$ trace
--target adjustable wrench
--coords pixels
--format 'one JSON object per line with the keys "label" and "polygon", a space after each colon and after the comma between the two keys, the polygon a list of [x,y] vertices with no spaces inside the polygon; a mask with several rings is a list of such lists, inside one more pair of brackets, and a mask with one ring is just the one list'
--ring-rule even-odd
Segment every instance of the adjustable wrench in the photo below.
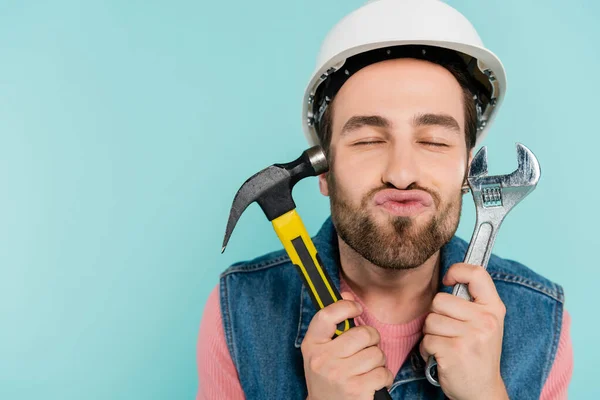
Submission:
{"label": "adjustable wrench", "polygon": [[[510,210],[535,189],[540,177],[540,167],[535,155],[524,145],[517,143],[518,169],[509,175],[487,176],[487,147],[480,149],[472,161],[469,172],[468,182],[476,207],[476,226],[463,263],[474,265],[480,265],[485,269],[488,263],[496,236],[502,222]],[[435,386],[440,386],[437,374],[437,363],[434,357],[430,355],[425,372],[428,381]],[[453,287],[452,294],[467,300],[472,301],[466,284],[458,284]]]}

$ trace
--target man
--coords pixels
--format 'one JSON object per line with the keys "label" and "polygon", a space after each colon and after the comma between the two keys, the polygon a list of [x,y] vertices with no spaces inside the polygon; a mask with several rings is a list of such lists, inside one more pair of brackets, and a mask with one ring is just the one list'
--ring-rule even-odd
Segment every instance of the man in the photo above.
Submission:
{"label": "man", "polygon": [[[318,67],[306,91],[303,114],[305,132],[311,144],[321,143],[327,154],[331,170],[319,177],[320,192],[331,199],[331,216],[313,240],[325,267],[344,299],[315,313],[308,294],[284,250],[231,266],[225,271],[207,303],[198,341],[199,399],[373,399],[375,392],[385,386],[393,399],[451,398],[456,399],[565,399],[572,371],[572,350],[562,288],[520,264],[493,256],[486,269],[462,263],[468,243],[454,236],[459,221],[464,183],[475,145],[481,142],[504,96],[506,82],[503,67],[497,57],[483,47],[474,29],[460,13],[438,0],[373,0],[346,17],[331,31],[323,46]],[[424,367],[431,354],[437,359],[441,389],[425,380]],[[454,284],[466,283],[473,299],[472,303],[449,294]],[[337,323],[353,317],[358,325],[332,340]]]}

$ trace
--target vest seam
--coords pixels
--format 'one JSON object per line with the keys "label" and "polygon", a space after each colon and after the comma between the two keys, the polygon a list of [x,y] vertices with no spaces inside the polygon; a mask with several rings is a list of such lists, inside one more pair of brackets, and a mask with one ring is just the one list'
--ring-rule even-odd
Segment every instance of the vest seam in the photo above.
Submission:
{"label": "vest seam", "polygon": [[[563,299],[559,292],[559,291],[548,288],[546,284],[528,279],[521,276],[503,272],[499,272],[493,271],[495,263],[490,262],[488,271],[492,277],[497,280],[509,283],[516,283],[547,295],[557,301],[562,303]],[[466,252],[468,249],[467,243],[459,238],[458,247],[461,247],[461,252]],[[505,259],[499,258],[503,261],[508,261]]]}
{"label": "vest seam", "polygon": [[412,378],[408,378],[394,382],[395,383],[391,386],[389,391],[390,393],[399,386],[412,382],[427,379],[424,377],[414,377]]}
{"label": "vest seam", "polygon": [[239,364],[238,355],[235,347],[235,341],[233,338],[233,333],[231,325],[231,316],[229,310],[229,306],[227,284],[225,279],[221,279],[222,284],[220,290],[222,299],[224,304],[221,304],[221,311],[224,330],[227,346],[239,376]]}
{"label": "vest seam", "polygon": [[244,272],[251,272],[258,271],[266,269],[280,265],[290,261],[289,256],[283,255],[271,260],[266,261],[254,264],[243,264],[236,266],[232,266],[222,273],[221,273],[220,277],[223,278],[233,273]]}
{"label": "vest seam", "polygon": [[303,297],[304,285],[302,285],[300,292],[300,308],[299,312],[300,316],[298,321],[298,325],[296,338],[294,344],[296,348],[300,348],[301,344],[299,341],[300,337],[302,333],[303,310]]}
{"label": "vest seam", "polygon": [[562,330],[562,315],[563,311],[562,304],[555,307],[555,313],[554,332],[551,350],[548,357],[547,356],[547,361],[543,371],[541,385],[542,391],[550,372],[555,359]]}
{"label": "vest seam", "polygon": [[501,281],[509,283],[514,283],[531,289],[546,295],[559,302],[562,304],[563,303],[563,299],[559,292],[559,291],[549,289],[540,283],[531,280],[517,275],[505,273],[494,272],[490,272],[490,276],[491,276],[493,280]]}

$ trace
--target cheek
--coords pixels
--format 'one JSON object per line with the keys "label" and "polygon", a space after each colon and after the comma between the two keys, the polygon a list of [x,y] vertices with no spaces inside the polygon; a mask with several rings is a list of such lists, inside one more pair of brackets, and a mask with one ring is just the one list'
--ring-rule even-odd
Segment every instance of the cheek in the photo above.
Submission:
{"label": "cheek", "polygon": [[366,181],[371,184],[373,179],[380,179],[381,172],[384,167],[387,155],[382,148],[357,150],[348,146],[340,146],[336,154],[335,166],[336,170],[336,177],[343,177],[354,182],[356,184],[360,185],[362,181]]}
{"label": "cheek", "polygon": [[431,181],[434,186],[440,188],[440,190],[449,194],[453,194],[461,189],[465,175],[467,166],[466,165],[466,158],[459,161],[454,160],[450,162],[437,165],[430,170]]}
{"label": "cheek", "polygon": [[354,204],[359,204],[363,196],[379,184],[377,172],[375,166],[361,163],[353,162],[350,157],[346,158],[341,157],[336,159],[335,165],[332,171],[334,179],[330,181],[330,192],[333,191],[331,185],[335,185],[335,189],[336,194],[341,195]]}

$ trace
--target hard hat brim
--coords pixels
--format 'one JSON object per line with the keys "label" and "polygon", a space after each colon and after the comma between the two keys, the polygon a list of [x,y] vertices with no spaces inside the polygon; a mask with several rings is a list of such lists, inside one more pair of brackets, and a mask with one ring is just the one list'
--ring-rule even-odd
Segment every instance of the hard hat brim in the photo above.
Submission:
{"label": "hard hat brim", "polygon": [[491,51],[480,46],[455,42],[434,40],[392,40],[388,41],[379,41],[375,43],[369,43],[346,49],[332,57],[319,68],[314,71],[313,76],[306,88],[303,100],[302,114],[304,135],[311,146],[319,144],[319,141],[314,124],[314,114],[312,104],[317,88],[333,70],[338,70],[343,66],[347,59],[355,55],[372,50],[381,48],[405,45],[421,45],[434,46],[453,50],[476,59],[481,71],[489,70],[495,77],[497,93],[494,93],[495,101],[492,111],[487,118],[484,127],[478,131],[475,146],[479,145],[486,136],[490,126],[494,119],[505,95],[506,89],[506,75],[504,67],[498,57]]}

